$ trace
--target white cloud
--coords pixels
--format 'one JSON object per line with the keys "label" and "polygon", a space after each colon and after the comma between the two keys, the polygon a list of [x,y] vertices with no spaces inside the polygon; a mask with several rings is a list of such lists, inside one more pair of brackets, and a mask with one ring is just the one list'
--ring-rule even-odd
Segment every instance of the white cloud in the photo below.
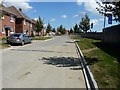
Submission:
{"label": "white cloud", "polygon": [[94,24],[92,25],[97,25],[99,21],[100,20],[94,19],[93,19],[89,22],[92,23]]}
{"label": "white cloud", "polygon": [[39,19],[37,18],[33,19],[36,21]]}
{"label": "white cloud", "polygon": [[77,0],[77,4],[81,6],[84,1],[85,0]]}
{"label": "white cloud", "polygon": [[67,19],[67,15],[62,15],[61,17],[65,19],[66,17]]}
{"label": "white cloud", "polygon": [[83,15],[84,17],[87,12],[81,12],[80,15],[81,16],[83,17]]}
{"label": "white cloud", "polygon": [[98,6],[99,5],[95,2],[100,0],[77,0],[77,3],[80,7],[84,2],[84,6],[86,10],[93,13],[98,14],[97,10],[96,9]]}
{"label": "white cloud", "polygon": [[55,18],[51,19],[51,22],[54,22],[55,20]]}
{"label": "white cloud", "polygon": [[79,14],[75,14],[73,17],[73,18],[80,17],[85,17],[83,16],[87,13],[85,12],[80,12]]}
{"label": "white cloud", "polygon": [[102,21],[103,23],[104,19],[100,18],[102,19],[93,19],[89,22],[92,23],[93,23],[94,27],[96,24],[97,26],[100,21]]}
{"label": "white cloud", "polygon": [[48,25],[46,24],[42,25],[45,27]]}
{"label": "white cloud", "polygon": [[11,6],[15,6],[17,9],[22,8],[23,11],[26,11],[33,8],[34,7],[30,6],[28,2],[31,0],[5,0],[4,3],[5,6],[7,7]]}
{"label": "white cloud", "polygon": [[76,18],[74,17],[80,17],[78,16],[80,15],[76,14],[72,17]]}

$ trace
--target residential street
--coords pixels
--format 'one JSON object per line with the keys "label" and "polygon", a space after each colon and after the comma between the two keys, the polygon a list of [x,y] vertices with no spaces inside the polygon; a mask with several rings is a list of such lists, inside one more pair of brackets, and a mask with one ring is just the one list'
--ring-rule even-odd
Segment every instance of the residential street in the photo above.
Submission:
{"label": "residential street", "polygon": [[36,41],[31,44],[28,44],[24,46],[13,46],[11,49],[7,50],[3,50],[2,55],[2,88],[86,88],[85,82],[83,74],[78,57],[76,50],[75,44],[71,39],[66,36],[58,36],[54,38],[49,40],[41,41]]}

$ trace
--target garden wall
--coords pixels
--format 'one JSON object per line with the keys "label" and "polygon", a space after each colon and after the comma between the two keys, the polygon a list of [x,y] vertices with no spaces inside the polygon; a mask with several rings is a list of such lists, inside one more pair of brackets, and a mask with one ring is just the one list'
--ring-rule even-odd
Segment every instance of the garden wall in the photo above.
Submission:
{"label": "garden wall", "polygon": [[102,40],[103,34],[102,32],[90,32],[86,33],[82,33],[81,36],[81,37],[94,39]]}
{"label": "garden wall", "polygon": [[102,38],[103,42],[108,43],[114,43],[118,44],[119,43],[120,45],[120,25],[117,25],[113,26],[103,29],[103,40]]}

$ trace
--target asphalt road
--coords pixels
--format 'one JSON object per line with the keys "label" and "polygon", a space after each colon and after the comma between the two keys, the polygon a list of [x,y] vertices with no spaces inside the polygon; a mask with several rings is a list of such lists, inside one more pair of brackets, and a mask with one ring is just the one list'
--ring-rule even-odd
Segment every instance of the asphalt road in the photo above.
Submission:
{"label": "asphalt road", "polygon": [[7,50],[3,50],[2,55],[2,87],[5,88],[86,88],[85,82],[83,74],[78,57],[76,50],[75,45],[71,39],[66,36],[59,36],[50,40],[44,41],[36,41],[31,44],[28,44],[24,46],[13,46],[11,49]]}

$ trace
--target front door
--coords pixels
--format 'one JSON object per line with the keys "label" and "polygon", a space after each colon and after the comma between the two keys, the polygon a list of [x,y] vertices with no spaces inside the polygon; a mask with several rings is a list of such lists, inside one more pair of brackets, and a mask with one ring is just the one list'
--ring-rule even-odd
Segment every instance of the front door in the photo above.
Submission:
{"label": "front door", "polygon": [[8,28],[5,28],[5,31],[6,37],[9,36]]}
{"label": "front door", "polygon": [[28,34],[28,29],[26,32],[27,36]]}

